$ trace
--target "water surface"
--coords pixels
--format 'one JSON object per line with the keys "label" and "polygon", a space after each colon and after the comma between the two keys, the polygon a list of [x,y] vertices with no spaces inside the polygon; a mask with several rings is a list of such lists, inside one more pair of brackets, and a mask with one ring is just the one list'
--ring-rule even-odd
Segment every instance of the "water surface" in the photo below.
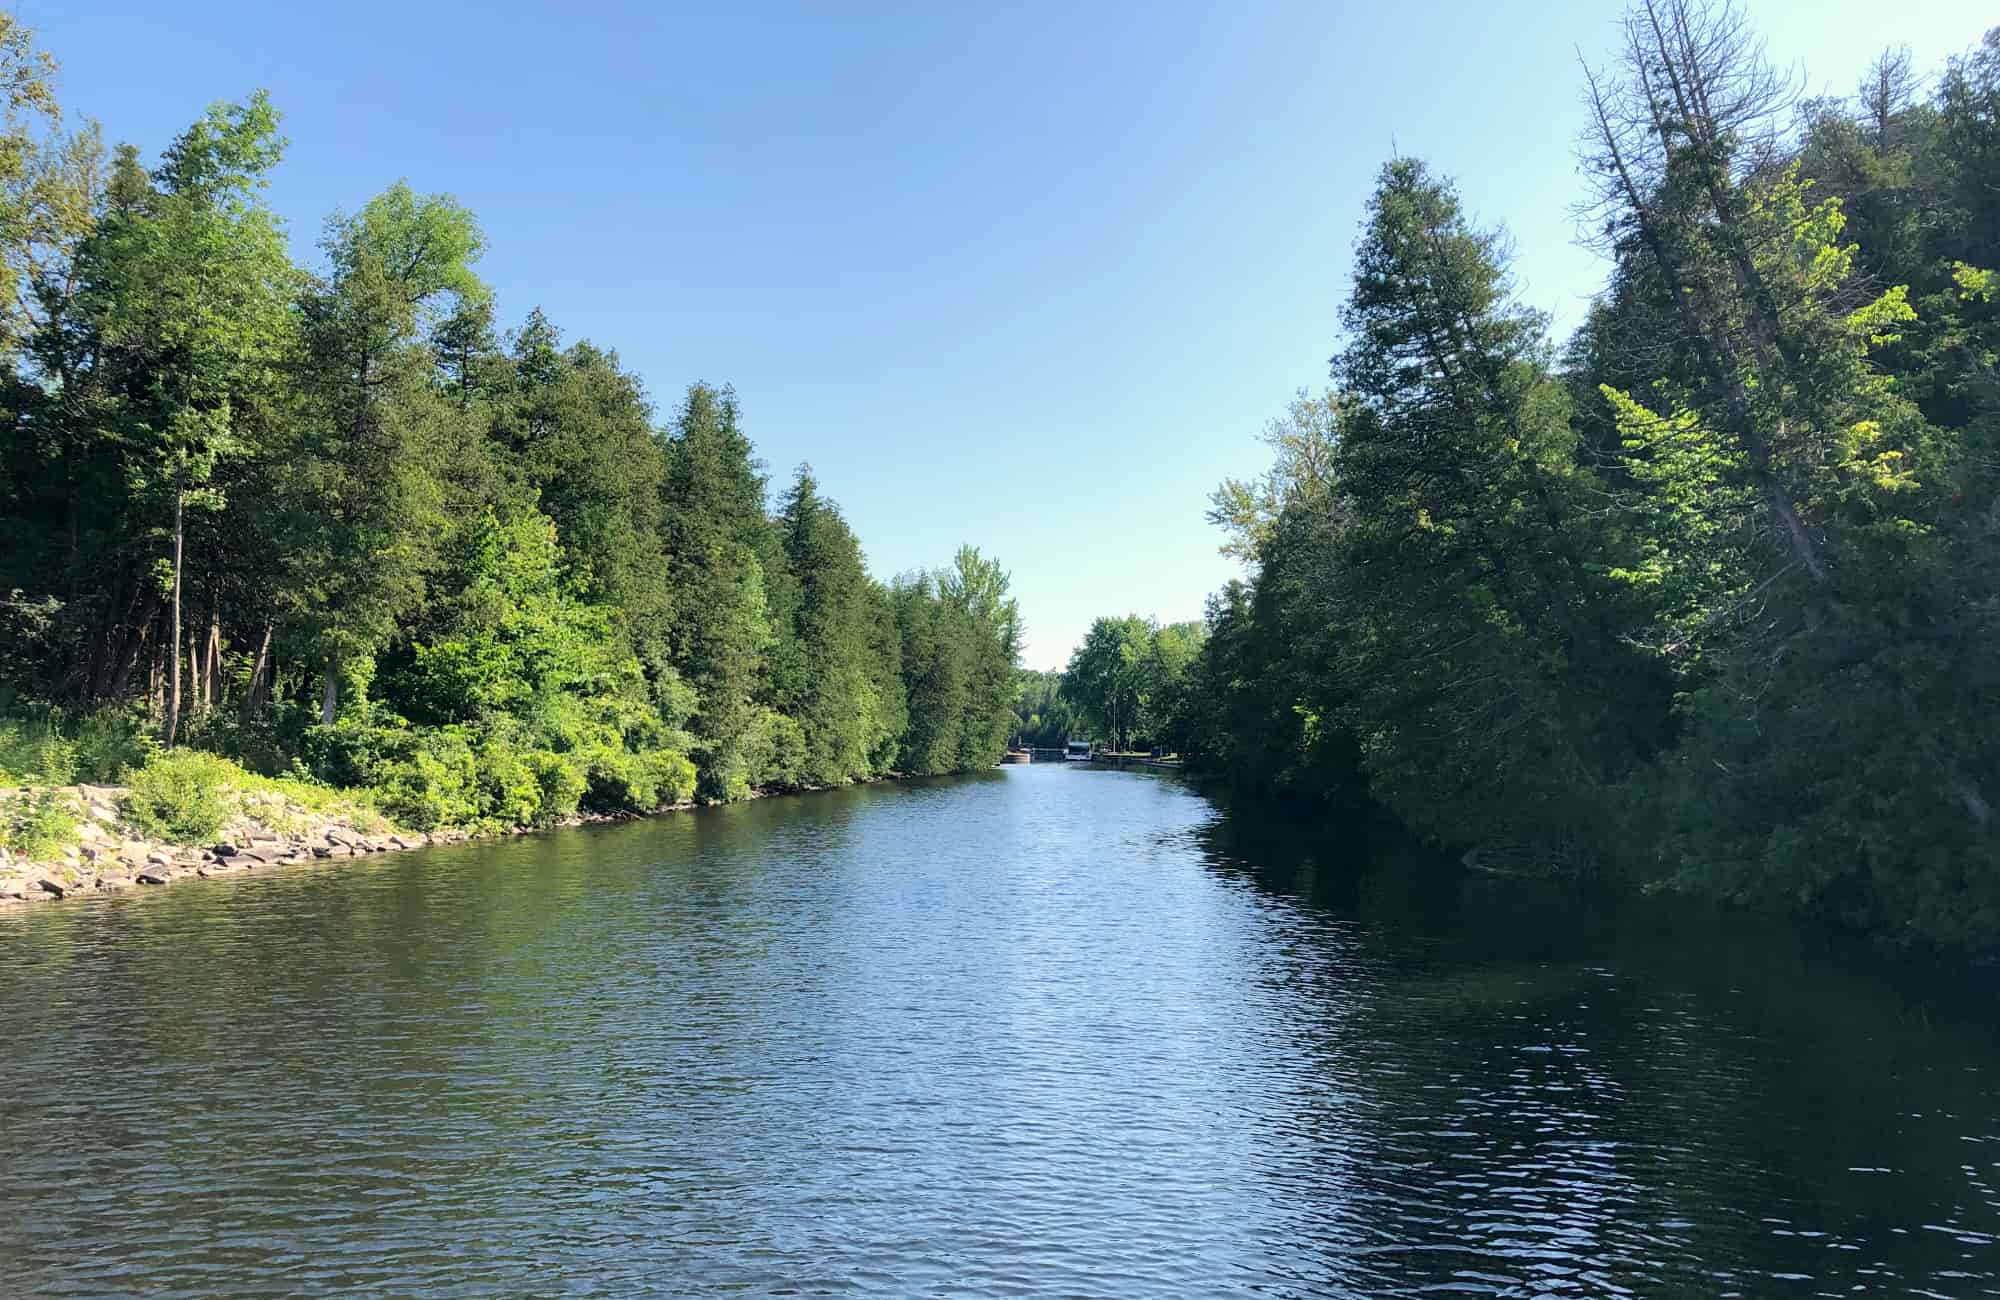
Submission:
{"label": "water surface", "polygon": [[457,846],[0,915],[0,1294],[748,1294],[1188,1296],[1976,1296],[2000,1294],[2000,1039],[1969,1011],[1914,997],[1783,932],[1652,909],[1605,908],[1520,885],[1464,878],[1385,834],[1331,824],[1301,836],[1259,810],[1225,811],[1169,777],[1036,765],[969,779],[864,788],[492,844]]}

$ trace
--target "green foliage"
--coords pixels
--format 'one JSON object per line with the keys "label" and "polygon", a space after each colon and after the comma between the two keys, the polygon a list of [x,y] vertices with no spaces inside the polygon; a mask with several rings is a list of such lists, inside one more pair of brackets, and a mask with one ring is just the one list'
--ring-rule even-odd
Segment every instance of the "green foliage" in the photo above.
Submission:
{"label": "green foliage", "polygon": [[0,722],[0,772],[33,784],[62,785],[80,781],[103,783],[119,781],[127,770],[142,766],[158,748],[137,720],[117,710],[105,709],[72,722],[59,709],[43,708],[17,719]]}
{"label": "green foliage", "polygon": [[161,755],[129,777],[129,790],[119,806],[123,819],[146,837],[184,845],[213,841],[232,813],[227,793],[242,771],[216,755],[184,750]]}
{"label": "green foliage", "polygon": [[[1584,157],[1613,279],[1556,369],[1539,315],[1513,302],[1501,241],[1467,222],[1450,187],[1407,158],[1386,166],[1364,223],[1332,395],[1300,404],[1272,435],[1277,464],[1261,479],[1223,485],[1212,516],[1253,572],[1210,602],[1209,635],[1169,713],[1191,761],[1264,789],[1322,799],[1366,793],[1439,842],[1528,848],[1572,868],[1586,858],[1642,883],[1836,919],[1901,938],[1981,948],[2000,943],[1999,740],[1976,722],[2000,709],[1990,647],[2000,627],[2000,473],[2000,327],[1990,267],[2000,266],[2000,31],[1948,67],[1927,104],[1905,63],[1885,57],[1855,103],[1812,101],[1795,145],[1769,131],[1784,94],[1732,6],[1643,0],[1627,17],[1623,65],[1589,81],[1595,132]],[[1142,626],[1103,619],[1074,665],[1072,695],[1104,715],[1136,715]]]}
{"label": "green foliage", "polygon": [[[1132,614],[1122,618],[1097,618],[1070,660],[1060,682],[1061,701],[1075,712],[1076,720],[1117,749],[1155,747],[1177,749],[1182,738],[1174,721],[1185,712],[1189,671],[1207,634],[1200,624],[1159,625]],[[1267,531],[1260,534],[1267,547],[1272,535]]]}
{"label": "green foliage", "polygon": [[0,844],[28,861],[52,861],[76,843],[80,822],[68,799],[54,791],[44,791],[16,796],[0,803]]}

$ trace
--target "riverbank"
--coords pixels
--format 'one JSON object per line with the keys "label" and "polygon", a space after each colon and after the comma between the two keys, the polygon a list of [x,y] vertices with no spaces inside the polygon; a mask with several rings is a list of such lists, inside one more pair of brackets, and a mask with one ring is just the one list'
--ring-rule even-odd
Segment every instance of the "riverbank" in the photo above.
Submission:
{"label": "riverbank", "polygon": [[[31,858],[0,845],[0,908],[161,887],[185,879],[206,878],[485,839],[497,839],[696,810],[709,805],[694,801],[674,802],[649,812],[576,813],[546,825],[484,828],[446,827],[426,832],[396,827],[364,804],[336,797],[313,804],[270,791],[233,791],[233,811],[216,836],[202,846],[181,845],[139,832],[122,808],[131,791],[124,786],[83,784],[61,787],[0,789],[0,804],[30,801],[54,808],[75,826],[59,852]],[[819,793],[837,786],[750,790],[748,799]],[[870,784],[907,779],[909,774],[892,772],[848,784]]]}
{"label": "riverbank", "polygon": [[[481,831],[449,827],[427,832],[397,828],[361,804],[312,807],[300,800],[266,792],[234,792],[231,812],[218,833],[201,846],[178,844],[140,832],[123,809],[130,792],[125,786],[85,785],[0,791],[0,799],[31,800],[64,828],[65,844],[55,851],[31,857],[0,846],[0,907],[164,886],[178,880],[235,874],[295,864],[349,858],[550,828],[522,827]],[[619,816],[579,813],[555,824],[569,826],[623,819]]]}

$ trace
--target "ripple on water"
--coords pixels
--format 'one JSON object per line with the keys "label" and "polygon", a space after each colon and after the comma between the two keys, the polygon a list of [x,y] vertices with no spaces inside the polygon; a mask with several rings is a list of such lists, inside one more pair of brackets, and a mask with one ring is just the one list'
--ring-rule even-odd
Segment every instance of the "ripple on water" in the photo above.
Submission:
{"label": "ripple on water", "polygon": [[1915,1027],[1808,965],[1769,970],[1724,944],[1695,958],[1543,900],[1464,883],[1355,828],[1300,841],[1154,776],[1036,766],[983,779],[864,789],[500,844],[462,846],[0,916],[0,1274],[6,1294],[709,1294],[1256,1296],[1995,1295],[1995,1044],[1976,1035]]}

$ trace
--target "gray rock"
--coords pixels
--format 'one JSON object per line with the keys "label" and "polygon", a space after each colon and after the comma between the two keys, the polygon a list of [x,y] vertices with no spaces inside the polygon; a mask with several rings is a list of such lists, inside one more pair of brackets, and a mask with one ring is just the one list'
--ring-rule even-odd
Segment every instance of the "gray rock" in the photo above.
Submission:
{"label": "gray rock", "polygon": [[170,873],[165,867],[153,866],[139,872],[135,878],[138,883],[142,885],[158,886],[166,884],[172,878]]}
{"label": "gray rock", "polygon": [[57,898],[62,898],[66,896],[67,891],[66,887],[46,878],[39,878],[36,883],[42,891]]}

